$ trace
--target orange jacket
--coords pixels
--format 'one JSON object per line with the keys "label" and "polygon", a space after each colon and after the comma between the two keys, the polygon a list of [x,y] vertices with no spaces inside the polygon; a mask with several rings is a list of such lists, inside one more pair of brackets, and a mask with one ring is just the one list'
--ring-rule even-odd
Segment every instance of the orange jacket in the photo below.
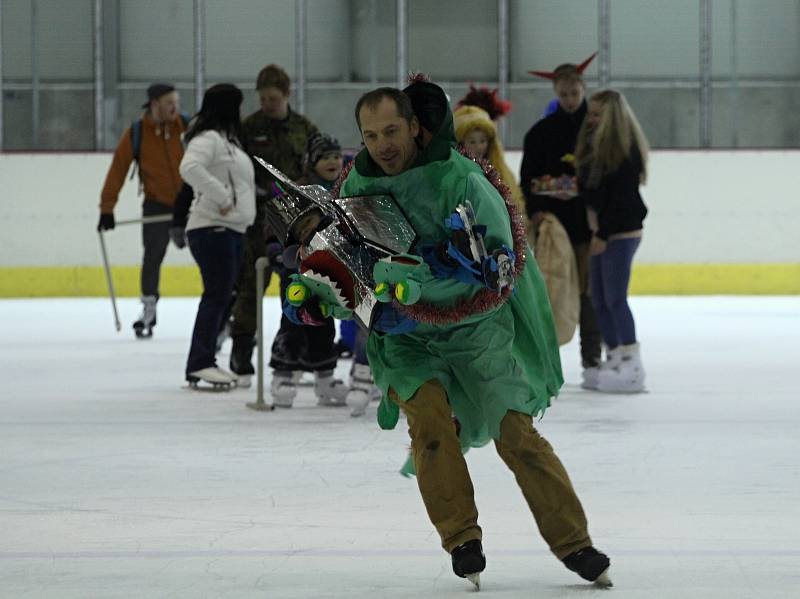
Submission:
{"label": "orange jacket", "polygon": [[[156,201],[167,206],[172,207],[182,182],[178,169],[183,155],[183,147],[181,141],[181,134],[184,130],[183,121],[179,118],[173,123],[157,124],[149,115],[145,114],[142,125],[142,134],[139,161],[139,173],[144,192],[145,199]],[[133,159],[133,149],[131,139],[131,131],[129,126],[124,132],[117,147],[101,193],[100,213],[112,213]]]}

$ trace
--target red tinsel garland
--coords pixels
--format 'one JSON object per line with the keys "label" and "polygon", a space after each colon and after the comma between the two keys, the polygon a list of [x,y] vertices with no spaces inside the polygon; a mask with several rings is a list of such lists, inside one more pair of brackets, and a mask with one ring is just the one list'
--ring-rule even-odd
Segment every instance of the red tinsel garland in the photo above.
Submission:
{"label": "red tinsel garland", "polygon": [[[462,300],[450,307],[444,307],[422,302],[407,306],[401,304],[395,300],[392,305],[405,316],[419,322],[438,326],[455,324],[473,315],[483,313],[498,307],[507,301],[512,292],[512,288],[506,288],[500,293],[483,288],[471,298]],[[484,159],[474,160],[481,167],[486,177],[503,198],[510,220],[514,251],[516,255],[514,275],[515,282],[519,277],[525,268],[527,239],[525,225],[511,197],[510,191],[492,165]]]}
{"label": "red tinsel garland", "polygon": [[[418,322],[435,325],[446,325],[455,324],[473,315],[483,313],[493,309],[506,302],[512,293],[511,288],[506,288],[500,293],[483,288],[471,298],[459,301],[454,306],[446,307],[424,302],[406,306],[394,300],[392,305],[404,315]],[[518,279],[525,267],[527,238],[525,225],[511,197],[510,191],[492,165],[484,159],[476,159],[468,154],[463,148],[458,148],[461,153],[475,162],[481,167],[486,177],[503,198],[510,220],[513,243],[513,250],[516,254],[514,280]],[[341,186],[355,163],[351,162],[343,171],[339,179],[331,191],[332,197],[339,197]]]}

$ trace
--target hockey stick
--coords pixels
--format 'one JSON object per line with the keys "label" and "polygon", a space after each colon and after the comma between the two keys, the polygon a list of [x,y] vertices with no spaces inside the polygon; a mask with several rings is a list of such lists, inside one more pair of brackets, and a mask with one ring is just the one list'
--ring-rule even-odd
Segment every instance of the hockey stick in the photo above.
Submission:
{"label": "hockey stick", "polygon": [[[121,329],[121,325],[117,309],[116,298],[112,275],[108,258],[106,246],[104,238],[104,230],[99,229],[98,234],[106,279],[114,317],[115,327],[118,333]],[[134,224],[148,224],[172,221],[172,214],[165,214],[163,215],[150,216],[137,219],[132,219],[117,221],[114,226]]]}
{"label": "hockey stick", "polygon": [[116,330],[118,333],[121,329],[121,325],[116,304],[116,299],[112,276],[108,259],[103,231],[101,228],[98,232],[99,240],[103,262],[104,269],[110,297],[111,301]]}
{"label": "hockey stick", "polygon": [[172,221],[172,214],[161,214],[163,215],[148,216],[140,218],[135,219],[131,219],[116,221],[115,226],[127,225],[134,224],[153,224],[163,222]]}
{"label": "hockey stick", "polygon": [[263,295],[265,271],[269,264],[269,260],[262,256],[257,259],[255,263],[256,274],[257,306],[257,397],[256,402],[250,402],[246,404],[247,407],[257,411],[270,411],[275,409],[274,404],[266,404],[264,400],[264,378],[263,367],[264,363],[263,322]]}

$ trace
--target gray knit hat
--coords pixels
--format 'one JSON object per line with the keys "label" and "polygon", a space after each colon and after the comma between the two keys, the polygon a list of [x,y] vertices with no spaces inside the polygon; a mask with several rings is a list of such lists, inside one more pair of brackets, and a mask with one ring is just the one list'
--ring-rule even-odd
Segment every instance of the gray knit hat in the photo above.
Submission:
{"label": "gray knit hat", "polygon": [[336,138],[328,134],[316,132],[309,137],[307,141],[305,153],[303,157],[304,170],[311,170],[322,157],[325,153],[332,152],[341,152],[341,146]]}

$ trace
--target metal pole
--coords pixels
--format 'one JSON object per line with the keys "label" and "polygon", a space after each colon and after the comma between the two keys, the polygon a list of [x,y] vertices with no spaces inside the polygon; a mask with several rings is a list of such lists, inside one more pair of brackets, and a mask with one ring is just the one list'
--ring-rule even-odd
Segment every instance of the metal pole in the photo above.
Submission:
{"label": "metal pole", "polygon": [[598,42],[599,46],[598,65],[599,88],[604,88],[608,87],[610,83],[610,0],[598,0]]}
{"label": "metal pole", "polygon": [[295,49],[296,89],[297,111],[302,114],[305,113],[306,86],[306,0],[295,0]]}
{"label": "metal pole", "polygon": [[[501,98],[506,99],[508,95],[509,63],[509,29],[508,6],[508,0],[497,0],[498,16],[498,92]],[[504,144],[507,136],[507,120],[503,118],[500,122],[500,137]]]}
{"label": "metal pole", "polygon": [[102,257],[105,274],[114,317],[116,331],[119,332],[121,330],[121,326],[116,303],[116,298],[111,271],[108,259],[103,230],[98,230],[98,234]]}
{"label": "metal pole", "polygon": [[0,0],[0,152],[2,152],[4,148],[4,141],[3,137],[4,129],[3,106],[3,98],[4,94],[3,85],[3,73],[2,69],[3,59],[3,47],[2,24],[3,2]]}
{"label": "metal pole", "polygon": [[101,150],[103,143],[104,125],[105,121],[104,106],[104,66],[103,43],[103,21],[102,0],[94,0],[94,102],[95,112],[94,116],[95,138],[95,150]]}
{"label": "metal pole", "polygon": [[738,145],[739,105],[738,70],[737,37],[738,18],[737,13],[737,0],[731,0],[730,7],[731,32],[730,37],[731,69],[730,78],[731,100],[731,121],[732,145],[735,149]]}
{"label": "metal pole", "polygon": [[711,0],[700,0],[700,60],[699,119],[699,129],[700,147],[711,147],[711,50],[712,21]]}
{"label": "metal pole", "polygon": [[397,87],[402,88],[406,87],[408,75],[407,52],[408,43],[407,38],[407,28],[408,12],[406,0],[396,0],[396,44],[397,78]]}
{"label": "metal pole", "polygon": [[257,397],[256,402],[247,402],[246,406],[257,411],[269,411],[274,410],[274,404],[267,404],[264,400],[264,350],[263,327],[263,298],[265,283],[264,273],[269,264],[268,258],[262,256],[257,259],[255,263],[256,274],[257,306]]}
{"label": "metal pole", "polygon": [[205,86],[205,0],[194,0],[194,8],[193,12],[194,20],[194,69],[195,91],[195,112],[199,111],[201,107]]}
{"label": "metal pole", "polygon": [[[377,52],[374,51],[368,52],[369,56],[369,70],[370,82],[373,87],[377,86],[378,77],[377,74]],[[369,7],[369,17],[370,31],[377,32],[377,11],[376,0],[370,0]]]}
{"label": "metal pole", "polygon": [[38,43],[38,0],[31,0],[31,26],[30,35],[31,71],[31,88],[32,98],[31,103],[32,147],[36,150],[39,146],[39,134],[40,100],[39,62]]}

